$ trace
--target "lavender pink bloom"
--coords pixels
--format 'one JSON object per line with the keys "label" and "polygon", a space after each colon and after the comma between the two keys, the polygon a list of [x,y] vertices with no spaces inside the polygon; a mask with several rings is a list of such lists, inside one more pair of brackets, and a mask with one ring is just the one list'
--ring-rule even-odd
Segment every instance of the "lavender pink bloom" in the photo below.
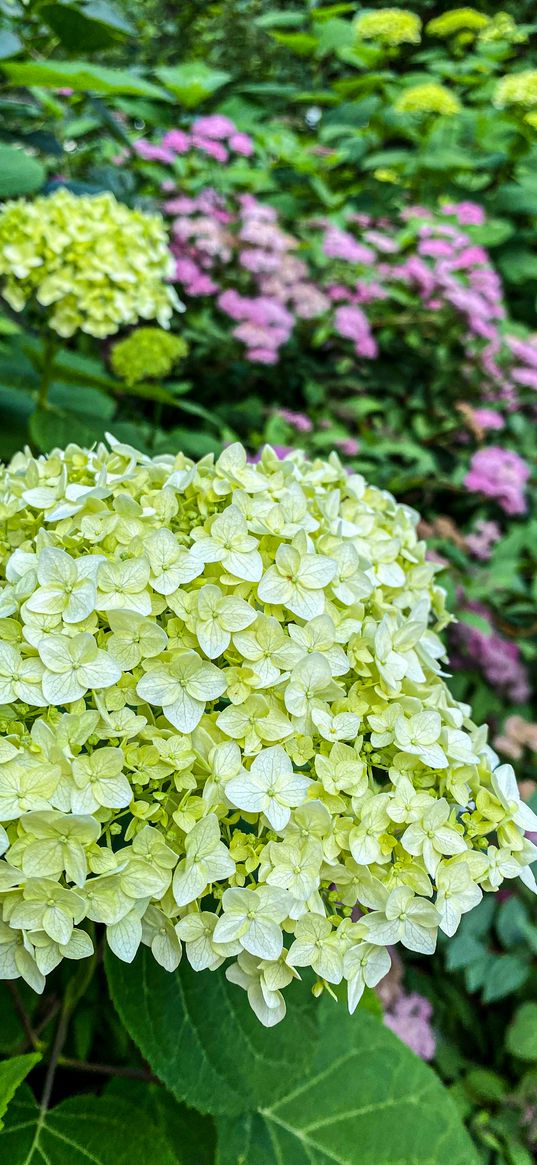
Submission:
{"label": "lavender pink bloom", "polygon": [[436,1048],[436,1040],[431,1024],[433,1011],[431,1003],[424,997],[415,992],[408,994],[401,992],[394,1004],[384,1015],[384,1023],[409,1047],[422,1059],[428,1061],[433,1059]]}
{"label": "lavender pink bloom", "polygon": [[516,452],[497,446],[490,446],[479,450],[473,455],[469,471],[464,480],[465,486],[470,490],[481,493],[497,502],[510,516],[526,513],[526,502],[524,494],[525,485],[530,475],[530,470],[527,464]]}
{"label": "lavender pink bloom", "polygon": [[450,654],[450,662],[454,669],[465,670],[476,668],[481,671],[487,682],[513,703],[525,703],[529,697],[530,691],[528,675],[516,643],[501,636],[493,627],[492,614],[484,604],[469,600],[464,603],[464,607],[485,619],[491,625],[489,633],[463,622],[456,623],[450,630],[450,638],[453,648]]}

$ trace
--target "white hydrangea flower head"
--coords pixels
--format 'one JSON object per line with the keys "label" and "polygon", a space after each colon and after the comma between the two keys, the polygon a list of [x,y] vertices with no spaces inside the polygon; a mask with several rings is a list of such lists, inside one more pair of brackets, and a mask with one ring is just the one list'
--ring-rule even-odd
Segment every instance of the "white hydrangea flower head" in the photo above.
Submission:
{"label": "white hydrangea flower head", "polygon": [[439,930],[452,937],[464,913],[516,875],[535,890],[532,866],[537,850],[524,833],[537,830],[537,817],[521,802],[512,768],[500,764],[464,705],[455,702],[445,682],[444,651],[438,634],[450,619],[413,511],[344,469],[336,456],[310,462],[298,451],[280,461],[268,446],[255,465],[238,444],[195,463],[181,455],[150,458],[113,439],[89,451],[73,445],[36,459],[26,450],[0,472],[0,978],[22,977],[38,992],[60,960],[88,958],[92,950],[87,921],[104,926],[112,952],[130,962],[142,942],[168,972],[185,957],[195,971],[219,969],[228,959],[227,979],[243,988],[259,1020],[270,1027],[285,1016],[285,992],[306,967],[316,974],[315,993],[346,981],[350,1011],[390,968],[388,947],[398,943],[427,955],[434,951]]}
{"label": "white hydrangea flower head", "polygon": [[169,281],[174,274],[174,262],[169,250],[165,224],[161,216],[131,209],[107,192],[95,195],[76,195],[63,186],[51,194],[28,201],[22,199],[6,202],[0,212],[0,293],[15,312],[21,311],[30,302],[45,308],[50,328],[62,337],[69,337],[79,330],[99,338],[114,334],[122,327],[135,324],[141,319],[156,319],[162,328],[168,328],[174,311],[184,309]]}

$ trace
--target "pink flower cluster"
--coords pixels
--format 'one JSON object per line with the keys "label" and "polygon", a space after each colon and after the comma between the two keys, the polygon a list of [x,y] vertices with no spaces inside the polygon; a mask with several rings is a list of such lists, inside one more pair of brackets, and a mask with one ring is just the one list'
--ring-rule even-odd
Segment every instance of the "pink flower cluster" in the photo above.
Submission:
{"label": "pink flower cluster", "polygon": [[530,693],[528,676],[516,643],[506,639],[493,629],[493,619],[491,611],[483,604],[469,600],[464,603],[465,609],[479,615],[490,624],[490,633],[463,622],[456,623],[450,630],[450,636],[454,649],[450,654],[450,663],[454,669],[465,670],[476,668],[481,671],[485,679],[504,696],[514,703],[523,703],[528,700]]}
{"label": "pink flower cluster", "polygon": [[476,451],[472,458],[469,471],[464,479],[465,486],[470,490],[481,493],[497,502],[508,515],[518,515],[526,512],[526,502],[523,490],[530,475],[529,465],[515,452],[498,446],[489,446]]}
{"label": "pink flower cluster", "polygon": [[436,1047],[436,1039],[431,1024],[433,1009],[429,1000],[415,992],[407,994],[402,989],[397,998],[390,1008],[385,1012],[384,1023],[408,1046],[422,1059],[428,1061],[434,1058]]}
{"label": "pink flower cluster", "polygon": [[252,155],[254,148],[252,140],[247,134],[240,132],[230,119],[220,114],[215,114],[195,119],[189,132],[176,128],[165,133],[159,143],[152,143],[145,139],[138,139],[133,147],[138,156],[145,160],[171,164],[175,161],[176,156],[188,153],[191,150],[198,150],[219,163],[225,164],[233,153],[247,157]]}

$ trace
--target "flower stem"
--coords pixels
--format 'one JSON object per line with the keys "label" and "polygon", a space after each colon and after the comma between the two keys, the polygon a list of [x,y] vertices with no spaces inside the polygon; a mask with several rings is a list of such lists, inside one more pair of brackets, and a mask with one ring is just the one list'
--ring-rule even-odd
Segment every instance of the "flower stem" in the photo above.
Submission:
{"label": "flower stem", "polygon": [[44,339],[43,346],[43,358],[41,368],[41,378],[38,391],[37,402],[38,408],[47,408],[48,393],[51,382],[57,348],[56,343],[52,335],[49,332]]}

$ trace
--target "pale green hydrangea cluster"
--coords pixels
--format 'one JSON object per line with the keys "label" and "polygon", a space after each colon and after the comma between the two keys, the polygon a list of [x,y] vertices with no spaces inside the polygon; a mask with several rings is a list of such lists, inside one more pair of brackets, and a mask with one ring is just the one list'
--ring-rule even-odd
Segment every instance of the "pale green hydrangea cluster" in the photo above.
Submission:
{"label": "pale green hydrangea cluster", "polygon": [[498,107],[513,106],[519,106],[530,108],[537,106],[537,69],[529,69],[503,76],[499,81],[494,92],[494,102]]}
{"label": "pale green hydrangea cluster", "polygon": [[426,31],[429,35],[441,38],[448,38],[463,32],[477,33],[486,28],[491,22],[489,16],[471,7],[461,7],[452,9],[429,21],[426,27]]}
{"label": "pale green hydrangea cluster", "polygon": [[426,82],[408,88],[402,91],[395,103],[395,107],[398,112],[426,114],[436,114],[442,116],[452,116],[460,112],[461,106],[459,100],[446,86],[436,82]]}
{"label": "pale green hydrangea cluster", "polygon": [[421,39],[421,19],[417,14],[395,7],[389,7],[376,10],[365,11],[358,14],[354,22],[354,34],[357,40],[375,40],[387,46],[397,46],[404,43],[419,44]]}
{"label": "pale green hydrangea cluster", "polygon": [[47,974],[62,960],[91,954],[95,924],[103,924],[111,950],[128,962],[144,942],[162,966],[172,972],[183,954],[196,971],[228,965],[227,978],[243,987],[258,1018],[269,1027],[285,1015],[284,989],[306,967],[314,968],[317,992],[347,982],[349,1009],[388,972],[391,944],[431,954],[440,931],[453,936],[464,913],[516,875],[535,888],[530,865],[537,853],[523,831],[537,828],[537,818],[520,800],[512,769],[499,761],[444,681],[444,649],[436,633],[450,620],[412,510],[345,470],[336,456],[310,462],[298,451],[281,460],[268,446],[254,465],[239,444],[194,463],[182,455],[150,458],[111,438],[91,451],[73,445],[40,458],[21,452],[0,475],[1,561],[0,618],[0,978],[22,977],[41,992]]}
{"label": "pale green hydrangea cluster", "polygon": [[20,312],[33,300],[50,311],[48,317],[49,326],[62,337],[69,337],[79,330],[101,338],[116,333],[120,327],[137,323],[139,319],[156,319],[162,327],[168,327],[174,310],[183,309],[174,289],[166,281],[174,274],[174,262],[169,250],[164,221],[160,215],[149,215],[120,204],[111,193],[88,196],[76,196],[65,188],[58,188],[52,195],[28,201],[23,199],[7,202],[0,210],[0,292],[13,310]]}
{"label": "pale green hydrangea cluster", "polygon": [[126,337],[113,345],[110,358],[111,366],[118,377],[131,387],[145,379],[161,379],[167,377],[178,362],[188,354],[188,345],[183,338],[155,327],[139,327]]}

